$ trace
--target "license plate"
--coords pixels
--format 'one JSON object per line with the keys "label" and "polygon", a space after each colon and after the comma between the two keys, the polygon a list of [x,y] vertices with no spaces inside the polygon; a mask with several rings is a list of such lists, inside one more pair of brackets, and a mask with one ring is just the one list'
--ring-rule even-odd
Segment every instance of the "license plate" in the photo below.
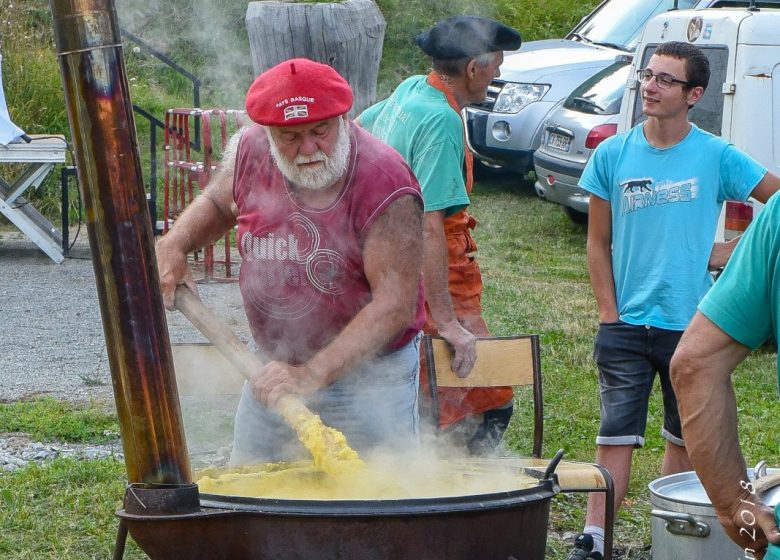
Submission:
{"label": "license plate", "polygon": [[570,137],[555,133],[549,133],[547,141],[547,146],[554,149],[566,152],[568,152],[570,148],[571,143],[571,139]]}

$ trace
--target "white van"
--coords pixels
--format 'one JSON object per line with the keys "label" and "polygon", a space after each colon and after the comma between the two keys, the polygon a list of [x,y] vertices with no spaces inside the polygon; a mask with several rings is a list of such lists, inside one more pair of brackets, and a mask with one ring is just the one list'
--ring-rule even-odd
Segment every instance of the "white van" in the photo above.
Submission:
{"label": "white van", "polygon": [[[747,9],[725,9],[683,10],[666,12],[650,20],[644,30],[634,58],[633,70],[645,68],[657,45],[672,40],[689,42],[700,48],[710,60],[711,78],[704,96],[690,112],[690,119],[701,128],[723,137],[752,156],[776,175],[780,175],[780,31],[780,9],[751,8]],[[762,205],[751,200],[748,204],[727,202],[721,215],[717,241],[727,240],[742,232]],[[630,75],[622,102],[618,131],[627,130],[643,120],[639,84],[634,70]]]}

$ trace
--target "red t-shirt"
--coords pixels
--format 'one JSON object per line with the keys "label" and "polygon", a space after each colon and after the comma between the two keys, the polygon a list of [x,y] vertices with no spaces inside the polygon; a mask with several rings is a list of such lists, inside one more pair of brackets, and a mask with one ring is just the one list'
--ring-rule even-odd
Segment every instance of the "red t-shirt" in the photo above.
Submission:
{"label": "red t-shirt", "polygon": [[[270,358],[300,365],[333,340],[352,319],[371,299],[370,287],[364,272],[362,249],[367,234],[378,216],[396,199],[409,194],[422,200],[419,186],[412,172],[399,154],[356,126],[350,126],[350,157],[343,189],[334,203],[328,208],[316,209],[300,204],[291,195],[290,188],[272,160],[265,131],[261,126],[252,126],[242,135],[237,154],[233,192],[238,209],[238,244],[242,259],[239,283],[252,334],[257,344]],[[421,328],[425,317],[422,281],[420,277],[416,318],[386,350],[396,349],[410,341]]]}

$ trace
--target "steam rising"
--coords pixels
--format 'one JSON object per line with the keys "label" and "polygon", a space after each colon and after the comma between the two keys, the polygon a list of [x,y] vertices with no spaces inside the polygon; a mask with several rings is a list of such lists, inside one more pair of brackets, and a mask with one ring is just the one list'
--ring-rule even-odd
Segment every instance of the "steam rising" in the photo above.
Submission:
{"label": "steam rising", "polygon": [[533,487],[539,480],[527,474],[522,468],[537,466],[531,462],[510,458],[459,460],[429,452],[374,453],[367,457],[369,467],[329,476],[307,462],[254,465],[226,472],[218,469],[205,469],[196,476],[201,493],[267,498],[317,500],[386,500],[431,498],[499,493]]}
{"label": "steam rising", "polygon": [[[205,345],[174,346],[177,380],[182,402],[185,429],[189,447],[193,455],[193,468],[215,476],[219,474],[215,469],[227,467],[233,434],[233,419],[243,381],[240,375],[213,347]],[[386,403],[381,390],[366,397],[364,404],[367,411],[371,411],[376,425],[383,425],[386,435],[382,439],[391,443],[386,446],[356,449],[375,472],[414,472],[412,465],[427,470],[429,483],[431,474],[453,468],[445,463],[468,458],[465,448],[457,439],[434,435],[431,425],[422,425],[419,444],[394,439],[395,429],[382,414]],[[262,437],[280,436],[290,441],[282,456],[267,457],[267,461],[310,461],[310,456],[300,443],[291,429],[282,423],[277,434],[266,434]],[[500,477],[501,473],[510,476],[507,472],[498,469],[493,480],[510,480]],[[408,491],[419,490],[412,481]]]}
{"label": "steam rising", "polygon": [[[116,3],[120,27],[138,36],[145,42],[175,61],[179,65],[197,75],[202,81],[202,107],[242,108],[245,94],[254,77],[244,19],[247,4],[214,0],[165,0],[124,0]],[[190,60],[196,56],[206,58],[197,71]],[[155,61],[155,67],[163,65]]]}

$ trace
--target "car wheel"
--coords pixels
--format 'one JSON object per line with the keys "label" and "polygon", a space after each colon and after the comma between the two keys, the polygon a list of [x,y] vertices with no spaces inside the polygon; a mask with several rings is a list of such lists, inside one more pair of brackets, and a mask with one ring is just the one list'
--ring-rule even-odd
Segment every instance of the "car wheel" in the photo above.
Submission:
{"label": "car wheel", "polygon": [[587,225],[588,221],[588,214],[586,213],[575,210],[569,207],[563,207],[565,212],[571,221],[576,224],[581,225]]}

